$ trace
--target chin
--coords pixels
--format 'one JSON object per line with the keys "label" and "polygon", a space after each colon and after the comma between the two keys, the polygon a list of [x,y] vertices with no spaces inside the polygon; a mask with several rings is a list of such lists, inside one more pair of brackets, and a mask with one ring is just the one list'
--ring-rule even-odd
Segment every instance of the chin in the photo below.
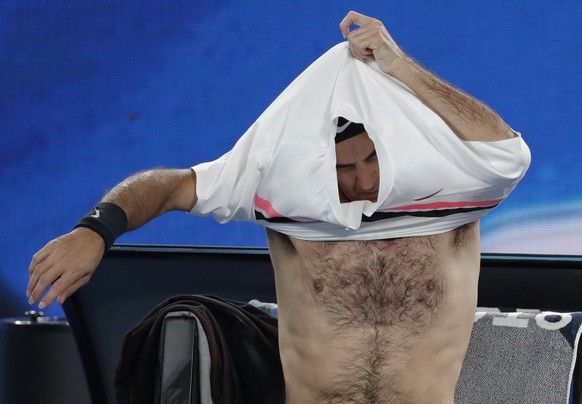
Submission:
{"label": "chin", "polygon": [[377,198],[378,198],[377,194],[371,194],[369,195],[359,195],[361,196],[357,199],[360,200],[366,200],[372,202],[377,202]]}

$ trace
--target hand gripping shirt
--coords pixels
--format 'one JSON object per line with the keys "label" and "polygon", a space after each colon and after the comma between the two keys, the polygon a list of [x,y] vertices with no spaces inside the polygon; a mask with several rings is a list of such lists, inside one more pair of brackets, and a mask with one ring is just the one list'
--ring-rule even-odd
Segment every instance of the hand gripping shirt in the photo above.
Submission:
{"label": "hand gripping shirt", "polygon": [[[429,235],[443,233],[479,219],[505,199],[524,175],[530,163],[530,151],[519,134],[510,139],[491,142],[464,141],[457,137],[441,118],[417,98],[406,86],[380,70],[375,62],[365,63],[352,58],[345,42],[335,46],[318,59],[290,84],[262,114],[237,142],[231,151],[214,161],[193,166],[197,176],[197,203],[190,213],[198,215],[211,215],[222,224],[230,220],[253,221],[284,234],[306,240],[367,240]],[[377,202],[366,201],[340,202],[335,164],[335,137],[338,117],[363,123],[376,148],[380,180]]]}

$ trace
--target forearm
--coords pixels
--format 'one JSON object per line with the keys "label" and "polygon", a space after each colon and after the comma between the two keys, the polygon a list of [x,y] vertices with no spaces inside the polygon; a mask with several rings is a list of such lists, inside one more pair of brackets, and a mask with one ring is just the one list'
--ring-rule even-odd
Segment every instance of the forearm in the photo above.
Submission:
{"label": "forearm", "polygon": [[421,101],[442,118],[458,137],[464,140],[495,141],[515,137],[514,133],[498,114],[482,102],[443,80],[420,65],[408,56],[404,55],[390,66],[383,69],[386,73],[407,85]]}
{"label": "forearm", "polygon": [[[30,278],[27,290],[30,305],[36,303],[48,288],[48,291],[39,305],[42,310],[56,299],[60,304],[79,288],[88,282],[100,262],[102,255],[120,233],[137,228],[163,213],[172,210],[190,211],[196,202],[196,175],[191,169],[174,170],[156,169],[138,173],[121,182],[105,195],[102,201],[118,205],[118,207],[106,206],[85,216],[73,231],[49,242],[34,255],[29,268]],[[125,227],[125,220],[119,220],[119,207],[124,211],[128,221]],[[111,212],[112,207],[115,212],[112,219]]]}
{"label": "forearm", "polygon": [[129,177],[114,187],[103,197],[102,202],[110,202],[119,206],[125,211],[128,221],[127,231],[138,228],[163,213],[174,210],[190,211],[196,202],[195,183],[195,173],[189,169],[154,169],[137,173]]}

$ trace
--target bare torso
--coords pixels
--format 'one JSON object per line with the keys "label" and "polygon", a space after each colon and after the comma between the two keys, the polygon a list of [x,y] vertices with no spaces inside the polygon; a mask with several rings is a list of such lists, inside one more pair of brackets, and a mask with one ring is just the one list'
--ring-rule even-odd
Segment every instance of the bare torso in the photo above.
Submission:
{"label": "bare torso", "polygon": [[286,385],[287,404],[326,403],[365,403],[452,404],[455,386],[468,343],[475,311],[479,268],[479,224],[470,224],[450,232],[433,236],[371,241],[311,242],[290,238],[268,230],[268,237],[275,273],[279,311],[280,346]]}

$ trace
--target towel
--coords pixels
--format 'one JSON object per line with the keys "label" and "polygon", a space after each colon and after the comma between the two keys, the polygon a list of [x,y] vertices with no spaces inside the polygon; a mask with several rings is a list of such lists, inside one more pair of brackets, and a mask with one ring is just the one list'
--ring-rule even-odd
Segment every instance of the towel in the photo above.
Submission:
{"label": "towel", "polygon": [[561,313],[547,312],[529,313],[517,312],[513,313],[477,312],[468,349],[457,385],[455,400],[455,404],[550,404],[569,403],[574,370],[581,329],[582,313]]}
{"label": "towel", "polygon": [[[255,222],[287,235],[306,240],[367,240],[417,236],[443,233],[479,219],[506,198],[526,172],[531,158],[529,149],[519,134],[513,138],[492,142],[462,141],[437,114],[425,105],[402,83],[381,71],[375,62],[365,63],[352,58],[346,41],[329,50],[297,77],[244,134],[230,151],[215,161],[200,164],[193,167],[197,177],[197,203],[190,213],[197,215],[210,215],[221,223],[231,220]],[[377,201],[340,202],[337,180],[335,152],[335,138],[339,117],[363,124],[375,146],[380,172],[380,181]]]}

